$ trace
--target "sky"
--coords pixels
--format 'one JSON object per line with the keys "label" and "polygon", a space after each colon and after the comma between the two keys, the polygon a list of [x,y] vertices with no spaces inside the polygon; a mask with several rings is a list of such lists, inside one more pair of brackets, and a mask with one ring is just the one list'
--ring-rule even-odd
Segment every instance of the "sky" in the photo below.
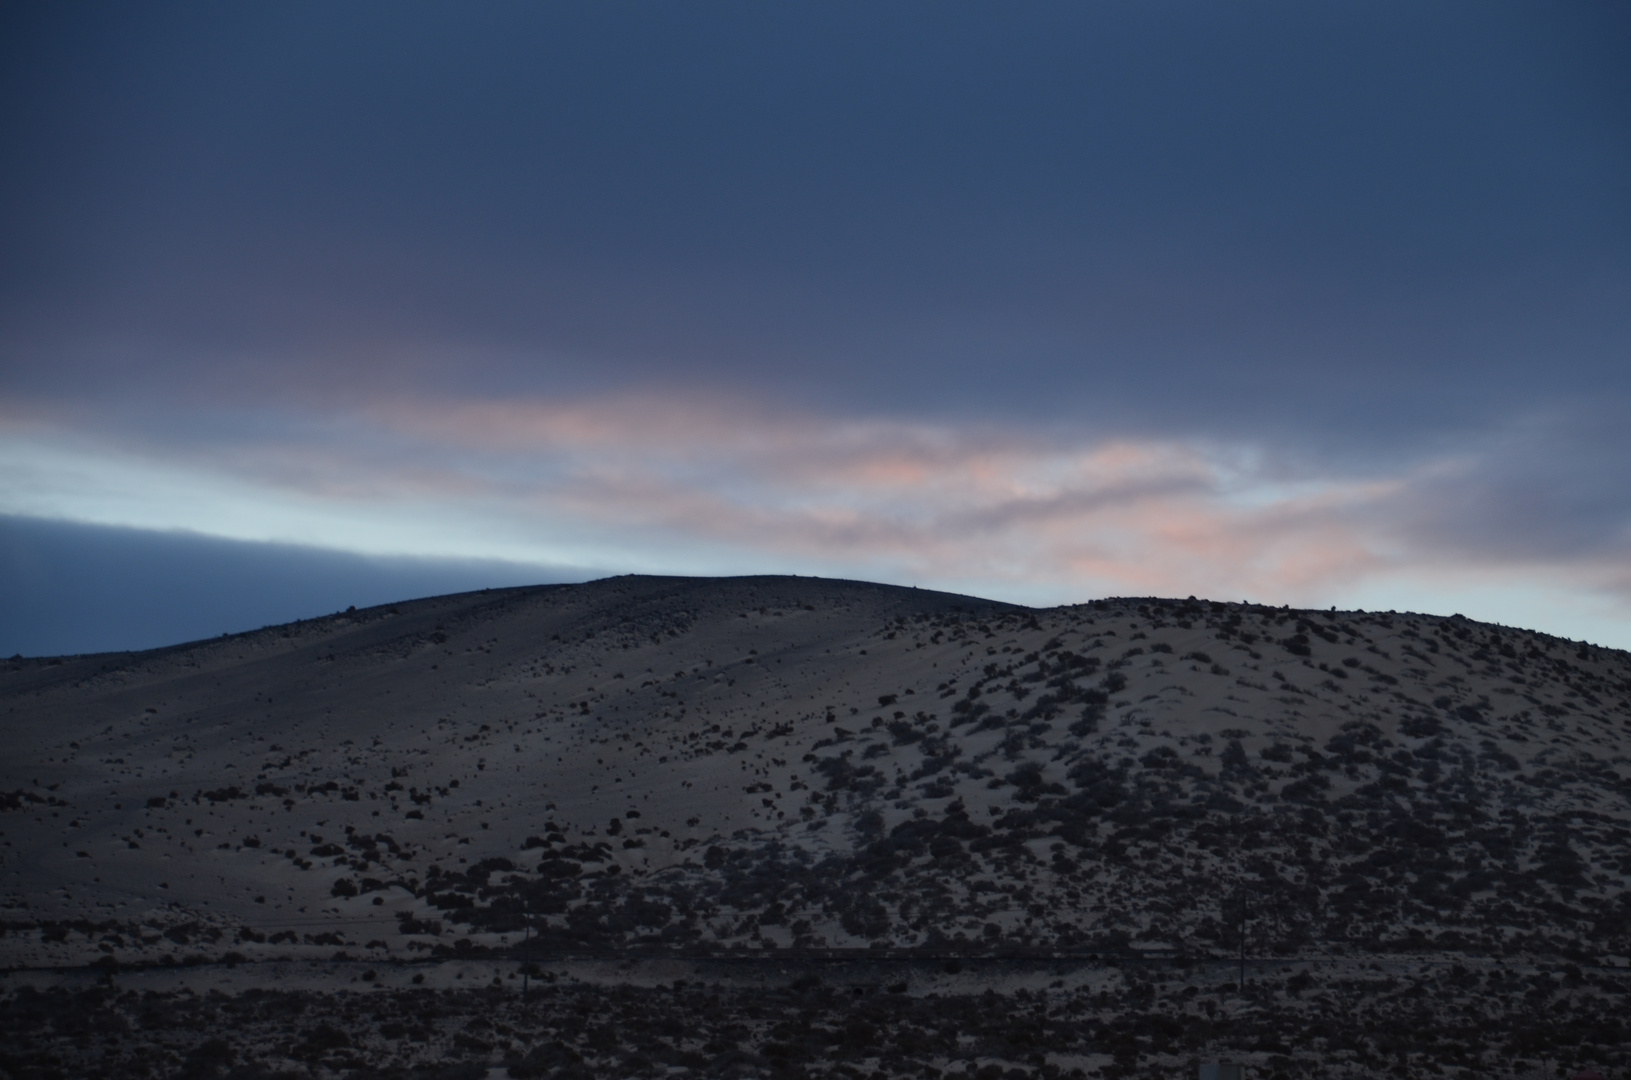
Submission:
{"label": "sky", "polygon": [[1035,604],[1151,594],[1459,614],[1631,648],[1631,154],[1631,8],[1622,3],[1389,2],[803,3],[476,3],[84,4],[54,0],[0,11],[0,463],[0,650],[32,654],[155,645],[412,593],[621,573],[830,575],[940,588]]}

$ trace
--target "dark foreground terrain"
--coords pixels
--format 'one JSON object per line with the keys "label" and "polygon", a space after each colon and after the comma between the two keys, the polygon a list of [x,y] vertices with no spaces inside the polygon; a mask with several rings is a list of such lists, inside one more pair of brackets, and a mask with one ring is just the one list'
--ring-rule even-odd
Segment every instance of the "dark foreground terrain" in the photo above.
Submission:
{"label": "dark foreground terrain", "polygon": [[1466,618],[1152,599],[1108,600],[1046,611],[864,583],[785,578],[629,579],[418,600],[148,653],[0,661],[0,1008],[2,1076],[1012,1076],[1191,1076],[1199,1060],[1243,1061],[1253,1078],[1567,1076],[1586,1067],[1627,1080],[1631,971],[1631,656]]}
{"label": "dark foreground terrain", "polygon": [[[777,986],[687,982],[644,986],[542,981],[523,994],[512,979],[482,989],[369,988],[339,992],[252,989],[232,994],[125,989],[116,978],[101,986],[14,992],[0,1006],[5,1045],[0,1068],[14,1077],[357,1078],[472,1080],[488,1077],[908,1077],[941,1080],[1078,1077],[1193,1076],[1197,1061],[1225,1059],[1253,1063],[1252,1074],[1274,1080],[1318,1076],[1556,1076],[1594,1067],[1609,1077],[1625,1076],[1631,1057],[1624,976],[1565,965],[1549,971],[1480,964],[1403,965],[1314,973],[1305,967],[1252,972],[1242,994],[1214,968],[1183,964],[1105,966],[1084,983],[1077,971],[1030,989],[916,993],[906,968],[801,973]],[[965,972],[964,984],[1013,981],[1015,965]]]}

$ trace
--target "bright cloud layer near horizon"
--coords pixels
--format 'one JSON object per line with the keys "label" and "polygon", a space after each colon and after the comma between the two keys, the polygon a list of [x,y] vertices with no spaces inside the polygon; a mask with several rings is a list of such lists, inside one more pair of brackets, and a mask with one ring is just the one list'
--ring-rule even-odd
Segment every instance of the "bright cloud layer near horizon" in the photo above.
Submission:
{"label": "bright cloud layer near horizon", "polygon": [[[1523,432],[1388,471],[1344,475],[1274,458],[1262,446],[1150,438],[1081,439],[1068,432],[756,412],[743,406],[625,400],[569,404],[441,401],[377,403],[361,411],[244,416],[160,440],[34,426],[26,438],[0,441],[0,499],[29,516],[324,548],[369,556],[491,560],[497,563],[679,574],[801,573],[915,584],[1034,604],[1071,603],[1103,595],[1194,595],[1280,604],[1455,611],[1612,644],[1630,644],[1626,566],[1614,548],[1557,547],[1554,539],[1522,535],[1534,506],[1502,489],[1541,433]],[[1520,515],[1502,522],[1500,509],[1517,501]]]}
{"label": "bright cloud layer near horizon", "polygon": [[[614,573],[795,573],[867,578],[1049,605],[1108,595],[1170,595],[1467,615],[1630,648],[1631,641],[1631,104],[1631,14],[1605,4],[1172,4],[739,6],[286,4],[275,9],[19,5],[0,29],[8,164],[0,183],[0,516],[400,560],[388,572],[330,559],[315,574],[410,589]],[[102,532],[84,557],[105,561],[127,533]],[[203,590],[172,559],[173,593]],[[245,623],[282,608],[243,602]]]}

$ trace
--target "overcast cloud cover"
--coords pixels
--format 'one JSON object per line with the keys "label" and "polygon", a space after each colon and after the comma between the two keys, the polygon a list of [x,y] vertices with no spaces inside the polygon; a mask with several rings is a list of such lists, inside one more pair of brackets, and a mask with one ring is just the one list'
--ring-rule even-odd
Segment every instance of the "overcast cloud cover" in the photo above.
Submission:
{"label": "overcast cloud cover", "polygon": [[[390,558],[403,593],[479,584],[485,562],[496,584],[606,572],[830,574],[936,586],[1040,604],[1134,593],[1455,612],[1631,647],[1631,37],[1625,3],[1140,3],[9,5],[0,17],[0,505],[10,546],[0,596],[40,595],[45,554],[55,580],[106,581],[120,543],[229,630],[269,621],[302,559]],[[151,602],[108,585],[83,634],[12,617],[8,640],[23,652],[155,643]],[[202,541],[238,541],[235,601],[211,606],[187,556]],[[309,615],[365,600],[339,570],[310,573]]]}

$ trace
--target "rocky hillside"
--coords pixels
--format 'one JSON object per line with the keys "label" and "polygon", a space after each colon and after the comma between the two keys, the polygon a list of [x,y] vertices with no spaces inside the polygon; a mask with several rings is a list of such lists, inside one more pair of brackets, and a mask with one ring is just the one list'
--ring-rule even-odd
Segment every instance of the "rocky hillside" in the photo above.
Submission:
{"label": "rocky hillside", "polygon": [[[1631,659],[1626,654],[1453,616],[1298,610],[1188,600],[1120,599],[1041,611],[909,589],[801,578],[704,580],[624,577],[584,585],[496,591],[399,604],[144,654],[7,661],[0,676],[8,754],[0,769],[5,965],[17,969],[99,964],[104,972],[206,964],[502,962],[530,972],[612,958],[892,964],[944,974],[992,962],[1097,979],[1109,966],[1187,980],[1196,993],[1173,1007],[1196,1022],[1234,1007],[1194,987],[1194,964],[1228,981],[1269,975],[1290,1016],[1348,1007],[1368,967],[1438,966],[1387,993],[1434,985],[1457,969],[1461,995],[1502,1015],[1624,999],[1618,972],[1631,965]],[[1255,1054],[1295,1073],[1298,1047],[1281,1032]],[[1135,1068],[1108,1051],[1082,1047],[1080,1068]],[[922,1066],[947,1069],[954,1046]]]}

